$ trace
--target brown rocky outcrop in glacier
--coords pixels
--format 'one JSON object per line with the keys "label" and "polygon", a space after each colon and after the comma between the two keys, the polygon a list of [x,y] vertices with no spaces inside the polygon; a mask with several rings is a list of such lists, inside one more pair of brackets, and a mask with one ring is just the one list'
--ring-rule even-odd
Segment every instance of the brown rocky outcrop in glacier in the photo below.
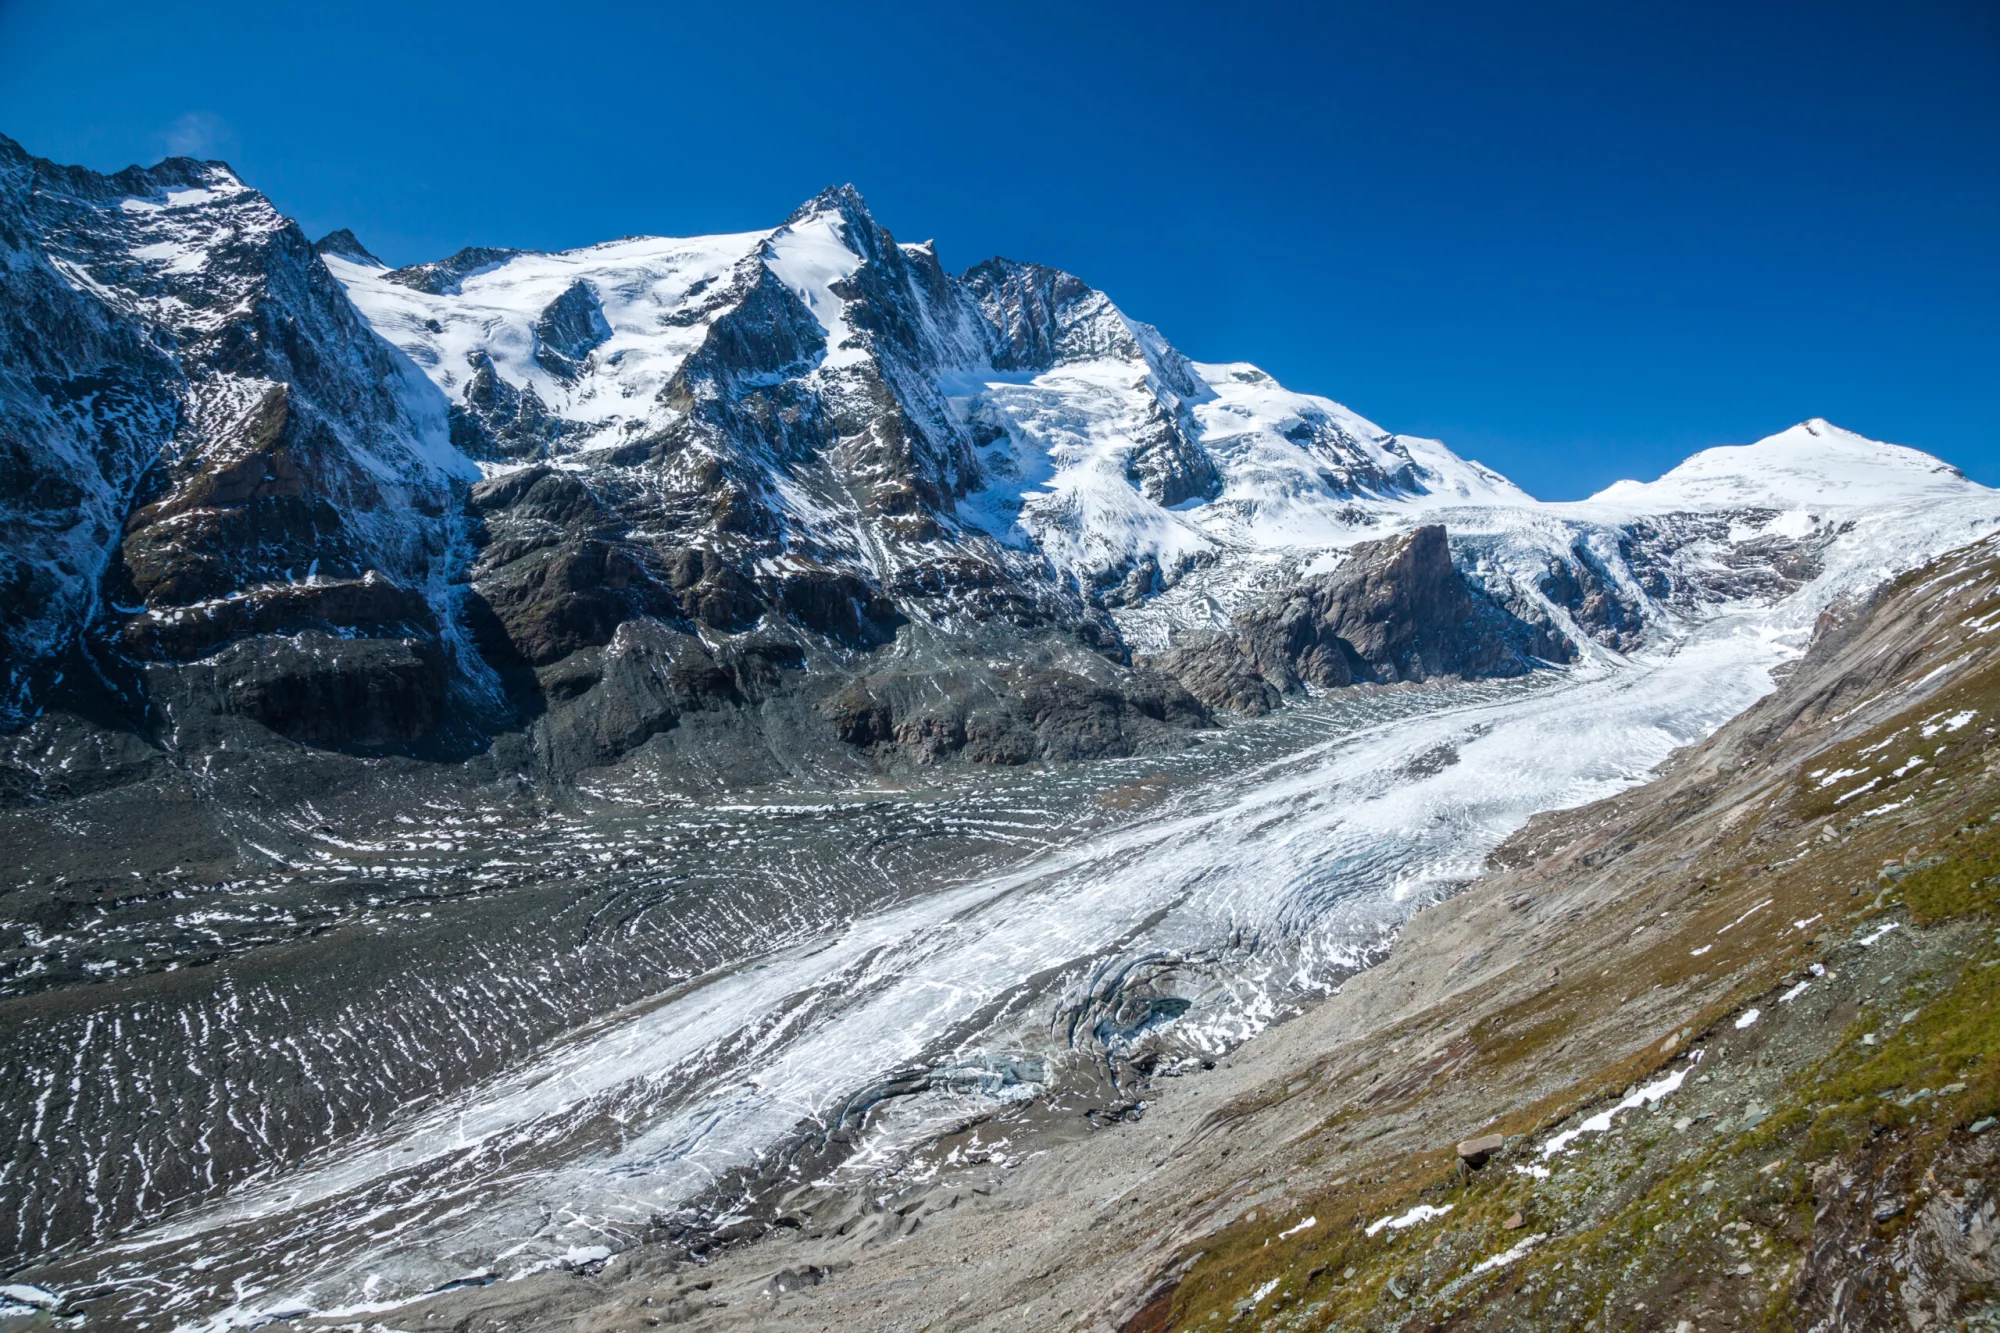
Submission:
{"label": "brown rocky outcrop in glacier", "polygon": [[1520,619],[1474,592],[1453,565],[1444,526],[1431,524],[1394,537],[1355,545],[1335,570],[1310,577],[1235,616],[1228,630],[1188,632],[1148,664],[1177,680],[1206,705],[1260,715],[1280,705],[1283,695],[1362,682],[1423,681],[1439,677],[1484,678],[1523,675],[1538,661],[1568,662],[1575,649],[1554,633]]}

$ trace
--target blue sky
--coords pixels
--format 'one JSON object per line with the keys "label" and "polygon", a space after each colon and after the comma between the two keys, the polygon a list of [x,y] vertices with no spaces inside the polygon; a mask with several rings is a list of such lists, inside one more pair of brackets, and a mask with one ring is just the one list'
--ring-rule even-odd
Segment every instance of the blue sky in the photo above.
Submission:
{"label": "blue sky", "polygon": [[1884,3],[1258,4],[934,5],[375,3],[303,6],[0,0],[0,129],[41,155],[107,170],[177,152],[225,158],[315,235],[346,225],[392,264],[433,258],[472,242],[557,249],[637,232],[680,234],[767,227],[825,184],[852,180],[901,240],[935,238],[954,269],[996,253],[1068,267],[1201,360],[1254,360],[1294,387],[1333,396],[1391,429],[1440,437],[1548,499],[1581,496],[1621,476],[1653,477],[1695,448],[1750,440],[1812,415],[1939,454],[1992,485],[2000,479],[2000,7],[1987,0]]}

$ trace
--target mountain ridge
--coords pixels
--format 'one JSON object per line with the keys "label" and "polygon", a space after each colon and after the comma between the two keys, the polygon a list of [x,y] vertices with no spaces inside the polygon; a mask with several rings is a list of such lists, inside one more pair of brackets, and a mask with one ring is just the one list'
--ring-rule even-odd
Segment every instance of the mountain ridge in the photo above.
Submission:
{"label": "mountain ridge", "polygon": [[[1181,636],[1210,633],[1339,565],[1350,548],[1441,522],[1470,596],[1526,627],[1548,661],[1633,651],[1737,596],[1771,596],[1807,583],[1861,539],[1841,534],[1883,459],[1910,461],[1894,447],[1829,436],[1844,491],[1817,515],[1708,462],[1694,494],[1687,475],[1549,506],[1437,442],[1402,436],[1241,363],[1197,364],[1074,274],[996,257],[948,274],[931,244],[899,244],[851,185],[828,187],[769,230],[688,239],[629,237],[559,253],[478,246],[392,270],[346,230],[312,243],[224,165],[179,160],[110,177],[41,162],[7,141],[18,267],[126,341],[40,378],[87,402],[104,364],[143,389],[147,427],[120,436],[70,510],[7,511],[9,729],[82,757],[108,743],[88,717],[123,718],[169,766],[233,745],[280,763],[273,739],[368,757],[485,757],[489,768],[568,781],[607,764],[684,765],[633,757],[698,713],[716,765],[735,753],[767,777],[930,763],[961,753],[934,738],[1024,725],[1009,685],[1025,667],[1127,720],[997,748],[1014,760],[1175,745],[1207,716],[1159,667]],[[936,673],[950,698],[990,697],[1013,721],[974,724],[958,703],[916,725],[922,744],[880,750],[853,705],[913,673]],[[1869,569],[1918,558],[1970,523],[1990,493],[1936,464],[1899,503],[1939,502]],[[29,497],[71,484],[82,444],[61,455],[15,446],[16,491]],[[47,395],[15,364],[14,439],[52,438]],[[1785,443],[1806,424],[1747,449],[1791,448],[1813,486],[1816,452]],[[15,763],[16,790],[38,791],[47,760]],[[689,673],[733,685],[655,690]]]}

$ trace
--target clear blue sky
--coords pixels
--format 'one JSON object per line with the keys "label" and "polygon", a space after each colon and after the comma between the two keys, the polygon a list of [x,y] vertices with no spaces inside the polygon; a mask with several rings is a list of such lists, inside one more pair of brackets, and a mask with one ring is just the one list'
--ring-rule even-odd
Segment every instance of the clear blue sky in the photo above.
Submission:
{"label": "clear blue sky", "polygon": [[935,237],[953,269],[997,253],[1072,269],[1197,358],[1255,360],[1293,387],[1329,394],[1394,430],[1438,436],[1548,498],[1578,497],[1620,476],[1652,477],[1697,447],[1749,440],[1811,415],[1934,452],[2000,485],[2000,6],[1989,0],[1328,4],[669,4],[193,3],[0,0],[0,128],[43,156],[109,170],[178,151],[225,158],[315,235],[346,225],[392,264],[437,257],[471,242],[557,249],[636,232],[679,234],[767,227],[825,184],[852,180],[901,240]]}

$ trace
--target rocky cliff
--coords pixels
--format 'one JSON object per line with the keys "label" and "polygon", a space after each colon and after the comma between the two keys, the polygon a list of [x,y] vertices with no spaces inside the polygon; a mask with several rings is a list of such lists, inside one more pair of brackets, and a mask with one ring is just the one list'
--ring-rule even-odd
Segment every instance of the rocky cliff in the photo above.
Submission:
{"label": "rocky cliff", "polygon": [[291,739],[367,747],[412,741],[432,729],[445,712],[456,611],[449,588],[464,559],[457,499],[473,470],[447,443],[444,401],[399,352],[373,336],[299,230],[222,166],[179,159],[110,177],[42,162],[0,139],[0,229],[8,326],[0,335],[0,427],[7,498],[0,516],[0,628],[6,656],[5,723],[18,728],[49,703],[94,696],[149,736],[164,737],[214,714],[244,718]]}
{"label": "rocky cliff", "polygon": [[1538,663],[1574,661],[1575,647],[1545,627],[1531,625],[1474,592],[1452,564],[1444,527],[1429,524],[1402,536],[1355,545],[1335,571],[1307,577],[1276,597],[1236,613],[1228,631],[1191,631],[1149,663],[1211,706],[1248,714],[1267,713],[1288,694],[1368,683],[1506,677],[1527,673]]}

